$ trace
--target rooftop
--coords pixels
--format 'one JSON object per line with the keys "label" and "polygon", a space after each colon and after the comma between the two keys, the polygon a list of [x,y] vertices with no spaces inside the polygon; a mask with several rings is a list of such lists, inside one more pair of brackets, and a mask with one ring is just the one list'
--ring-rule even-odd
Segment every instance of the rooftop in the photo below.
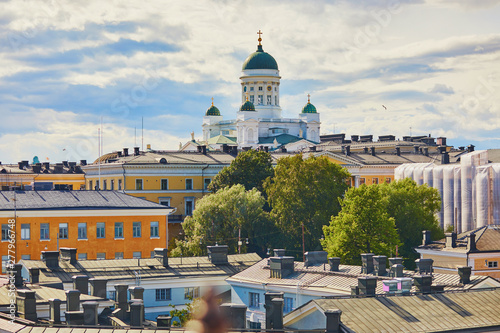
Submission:
{"label": "rooftop", "polygon": [[461,252],[465,253],[468,252],[467,247],[467,235],[471,234],[475,234],[476,250],[475,252],[489,252],[500,251],[500,225],[487,225],[457,235],[456,243],[456,247],[451,248],[446,246],[446,238],[431,243],[426,245],[422,245],[418,246],[418,249],[425,249],[441,251]]}

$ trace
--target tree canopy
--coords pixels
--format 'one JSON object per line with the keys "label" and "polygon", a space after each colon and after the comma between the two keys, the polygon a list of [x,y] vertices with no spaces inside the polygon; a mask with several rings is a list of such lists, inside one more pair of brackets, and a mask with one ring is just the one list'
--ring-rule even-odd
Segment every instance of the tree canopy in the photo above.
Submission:
{"label": "tree canopy", "polygon": [[[186,218],[182,224],[184,239],[176,239],[174,247],[171,251],[171,256],[198,256],[206,254],[206,246],[217,243],[229,246],[230,253],[236,253],[238,246],[238,233],[241,228],[241,239],[252,238],[252,246],[266,248],[258,241],[264,241],[260,235],[269,229],[267,215],[262,208],[266,201],[256,188],[246,191],[243,185],[239,184],[231,187],[225,187],[219,190],[214,194],[210,194],[197,201],[197,206],[192,215]],[[243,242],[243,251],[247,250],[245,242]]]}
{"label": "tree canopy", "polygon": [[396,247],[400,243],[394,219],[387,212],[387,203],[382,192],[380,187],[376,185],[362,185],[357,188],[351,188],[347,191],[343,200],[341,200],[341,212],[336,216],[332,217],[330,225],[323,227],[325,238],[322,242],[324,249],[332,256],[340,257],[344,263],[351,264],[357,264],[361,263],[360,254],[373,252],[379,255],[385,255],[390,256],[395,253]]}
{"label": "tree canopy", "polygon": [[271,217],[282,234],[280,239],[276,237],[276,243],[290,251],[296,251],[298,258],[302,252],[302,223],[304,227],[306,251],[320,249],[320,240],[323,225],[327,224],[332,215],[336,215],[340,209],[339,198],[342,197],[347,188],[347,180],[350,175],[347,170],[338,165],[331,162],[325,157],[313,157],[305,158],[301,154],[279,159],[272,178],[268,178],[263,185],[267,194],[269,203],[272,209],[270,213]]}
{"label": "tree canopy", "polygon": [[254,150],[249,150],[244,152],[239,153],[229,166],[222,169],[213,179],[208,188],[208,190],[214,193],[220,189],[226,187],[230,187],[237,184],[242,184],[247,191],[256,188],[261,192],[263,192],[263,187],[262,185],[265,179],[273,175],[273,171],[271,155],[267,152]]}

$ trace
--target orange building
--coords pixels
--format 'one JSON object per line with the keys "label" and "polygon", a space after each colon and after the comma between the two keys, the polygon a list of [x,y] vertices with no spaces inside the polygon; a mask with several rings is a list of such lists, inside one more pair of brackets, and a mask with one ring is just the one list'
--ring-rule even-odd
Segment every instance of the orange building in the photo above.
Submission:
{"label": "orange building", "polygon": [[169,233],[167,215],[173,210],[168,207],[121,193],[112,191],[0,191],[0,213],[1,235],[0,251],[3,263],[12,260],[16,262],[22,259],[39,259],[42,251],[55,251],[62,247],[78,248],[78,260],[96,259],[149,258],[155,247],[168,248]]}

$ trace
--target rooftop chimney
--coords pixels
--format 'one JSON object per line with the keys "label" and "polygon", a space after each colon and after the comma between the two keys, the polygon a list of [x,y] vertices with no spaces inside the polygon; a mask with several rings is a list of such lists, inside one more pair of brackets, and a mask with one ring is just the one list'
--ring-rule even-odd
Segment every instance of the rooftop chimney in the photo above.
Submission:
{"label": "rooftop chimney", "polygon": [[207,153],[207,149],[206,145],[201,146],[202,148],[202,154],[206,155]]}
{"label": "rooftop chimney", "polygon": [[76,290],[67,290],[65,291],[66,295],[66,311],[80,311],[80,295],[81,295],[80,291]]}
{"label": "rooftop chimney", "polygon": [[475,146],[471,144],[472,145],[468,145],[467,148],[467,152],[471,153],[469,152],[474,152],[474,150]]}
{"label": "rooftop chimney", "polygon": [[123,155],[126,156],[124,157],[129,156],[128,149],[129,148],[123,148]]}
{"label": "rooftop chimney", "polygon": [[445,151],[441,153],[441,164],[449,164],[450,162],[449,157],[449,153]]}
{"label": "rooftop chimney", "polygon": [[280,319],[282,324],[283,311],[281,306],[281,317],[280,315],[279,306],[279,302],[274,304],[273,300],[277,299],[279,300],[283,300],[284,292],[267,292],[264,294],[265,298],[265,302],[264,306],[265,310],[265,321],[266,329],[268,330],[275,329],[279,329],[283,326],[279,327]]}
{"label": "rooftop chimney", "polygon": [[341,259],[342,258],[336,257],[330,257],[332,258],[328,258],[328,260],[330,267],[330,271],[339,271],[339,267]]}
{"label": "rooftop chimney", "polygon": [[372,273],[374,269],[373,264],[373,258],[374,254],[372,253],[363,253],[365,254],[361,254],[362,265],[361,274],[370,274]]}
{"label": "rooftop chimney", "polygon": [[28,268],[28,269],[30,277],[30,281],[32,284],[36,284],[39,283],[39,279],[40,269],[36,267],[32,267]]}
{"label": "rooftop chimney", "polygon": [[80,160],[80,165],[82,166],[86,166],[87,164],[87,160]]}
{"label": "rooftop chimney", "polygon": [[14,286],[18,288],[23,286],[22,269],[22,265],[20,264],[14,264],[14,267],[11,274],[14,276]]}
{"label": "rooftop chimney", "polygon": [[107,279],[90,278],[89,280],[90,286],[91,295],[97,297],[105,299],[107,299]]}
{"label": "rooftop chimney", "polygon": [[401,155],[401,148],[399,147],[395,147],[396,151],[396,155],[399,156]]}
{"label": "rooftop chimney", "polygon": [[133,327],[142,327],[144,319],[144,304],[142,300],[134,300],[134,301],[130,303],[130,326]]}
{"label": "rooftop chimney", "polygon": [[281,257],[270,257],[269,260],[270,274],[270,278],[275,278],[282,279],[287,277],[294,272],[294,258],[290,256],[283,256]]}
{"label": "rooftop chimney", "polygon": [[358,277],[358,282],[359,294],[362,295],[375,295],[376,293],[377,282],[377,278],[373,276],[365,276],[361,277]]}
{"label": "rooftop chimney", "polygon": [[307,267],[318,264],[326,264],[328,261],[328,255],[326,251],[310,251],[303,254],[305,255],[305,259],[304,266]]}
{"label": "rooftop chimney", "polygon": [[24,169],[24,165],[22,161],[20,162],[18,162],[18,167],[21,171],[22,170]]}
{"label": "rooftop chimney", "polygon": [[51,268],[51,269],[60,267],[59,266],[59,251],[43,251],[41,252],[42,256],[42,261],[44,261],[47,267],[47,268]]}
{"label": "rooftop chimney", "polygon": [[88,276],[84,275],[74,275],[76,276],[72,276],[73,284],[73,289],[76,290],[80,291],[80,293],[84,295],[88,295],[88,283],[89,279]]}
{"label": "rooftop chimney", "polygon": [[117,310],[118,309],[120,309],[118,316],[119,317],[123,318],[125,313],[126,313],[128,306],[127,297],[128,299],[128,285],[124,284],[116,284],[118,285],[114,285],[116,298],[115,301]]}
{"label": "rooftop chimney", "polygon": [[470,279],[472,267],[470,266],[459,266],[458,268],[457,266],[458,274],[460,277],[460,283],[464,284],[468,284],[470,283]]}
{"label": "rooftop chimney", "polygon": [[60,314],[60,310],[61,300],[52,298],[48,300],[50,311],[49,309],[50,314],[49,315],[51,324],[59,324],[61,323]]}
{"label": "rooftop chimney", "polygon": [[96,301],[87,301],[82,303],[83,311],[83,319],[84,325],[87,325],[94,326],[98,324],[98,309],[99,303]]}
{"label": "rooftop chimney", "polygon": [[274,252],[274,256],[277,257],[285,256],[285,254],[286,250],[284,249],[274,249],[273,252]]}
{"label": "rooftop chimney", "polygon": [[348,144],[345,148],[345,154],[346,156],[350,156],[351,154],[350,146]]}
{"label": "rooftop chimney", "polygon": [[423,149],[423,153],[425,156],[429,156],[429,151],[428,147],[424,147]]}
{"label": "rooftop chimney", "polygon": [[437,140],[437,145],[439,146],[443,145],[441,146],[445,146],[447,145],[446,141],[446,137],[438,137]]}
{"label": "rooftop chimney", "polygon": [[389,261],[389,266],[391,267],[396,264],[401,264],[402,266],[403,262],[403,258],[397,257],[393,257],[388,259]]}
{"label": "rooftop chimney", "polygon": [[61,259],[62,260],[69,261],[69,264],[74,265],[76,264],[77,260],[77,249],[75,248],[62,247],[61,249],[60,247]]}
{"label": "rooftop chimney", "polygon": [[[264,149],[265,152],[268,152],[269,151],[269,147],[267,146],[265,146]],[[232,148],[236,147],[237,149],[237,146],[235,146]]]}
{"label": "rooftop chimney", "polygon": [[156,258],[160,263],[160,264],[166,268],[169,267],[168,264],[168,250],[165,248],[155,248],[154,251],[154,258]]}
{"label": "rooftop chimney", "polygon": [[419,146],[418,145],[414,145],[413,149],[414,147],[414,154],[418,154],[419,152]]}
{"label": "rooftop chimney", "polygon": [[473,252],[477,250],[476,246],[476,242],[475,237],[477,236],[473,233],[471,233],[467,235],[467,251],[469,252]]}
{"label": "rooftop chimney", "polygon": [[140,154],[140,147],[134,147],[134,156],[139,156]]}
{"label": "rooftop chimney", "polygon": [[371,151],[371,155],[373,156],[377,155],[375,153],[375,147],[370,147]]}
{"label": "rooftop chimney", "polygon": [[405,275],[403,274],[404,266],[401,264],[395,264],[391,266],[390,272],[390,276],[395,278],[396,277],[402,277]]}
{"label": "rooftop chimney", "polygon": [[378,276],[383,276],[387,275],[387,256],[380,255],[378,256],[373,256],[374,264],[374,274]]}
{"label": "rooftop chimney", "polygon": [[17,289],[16,304],[17,309],[18,317],[32,321],[36,322],[38,318],[37,319],[35,291],[30,290],[26,289]]}
{"label": "rooftop chimney", "polygon": [[424,230],[423,232],[422,230],[423,238],[422,244],[423,246],[428,245],[432,243],[431,236],[431,231],[429,230]]}
{"label": "rooftop chimney", "polygon": [[208,257],[211,262],[216,265],[219,264],[227,264],[228,262],[228,257],[227,259],[228,251],[228,246],[226,245],[217,245],[215,246],[207,246]]}
{"label": "rooftop chimney", "polygon": [[310,152],[316,152],[316,146],[310,146],[309,148]]}
{"label": "rooftop chimney", "polygon": [[415,260],[416,266],[416,270],[414,270],[420,274],[432,274],[433,270],[433,266],[432,268],[433,263],[433,259],[417,259]]}
{"label": "rooftop chimney", "polygon": [[326,333],[340,333],[341,331],[341,317],[342,311],[338,309],[335,309],[331,310],[326,310],[324,313],[326,317]]}
{"label": "rooftop chimney", "polygon": [[351,135],[351,141],[354,142],[358,142],[359,138],[359,135]]}
{"label": "rooftop chimney", "polygon": [[432,280],[432,276],[430,275],[416,275],[412,278],[414,279],[414,283],[417,292],[428,293],[432,292],[431,291]]}
{"label": "rooftop chimney", "polygon": [[286,147],[282,146],[281,148],[281,152],[284,153],[288,152],[287,151]]}
{"label": "rooftop chimney", "polygon": [[457,234],[454,232],[450,232],[452,233],[445,233],[446,239],[446,243],[445,247],[448,248],[455,248],[456,246]]}
{"label": "rooftop chimney", "polygon": [[225,303],[220,305],[220,311],[223,316],[229,324],[229,328],[234,329],[246,329],[246,316],[247,308],[244,304]]}

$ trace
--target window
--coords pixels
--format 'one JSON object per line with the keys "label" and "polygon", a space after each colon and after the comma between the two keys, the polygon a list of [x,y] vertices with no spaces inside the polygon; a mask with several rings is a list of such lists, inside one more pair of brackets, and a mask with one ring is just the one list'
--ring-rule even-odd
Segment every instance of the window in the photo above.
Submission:
{"label": "window", "polygon": [[115,238],[123,238],[123,222],[115,222]]}
{"label": "window", "polygon": [[150,258],[155,258],[155,251],[151,251],[150,254]]}
{"label": "window", "polygon": [[78,223],[78,239],[87,239],[87,224],[85,223]]}
{"label": "window", "polygon": [[391,178],[387,177],[386,179],[385,177],[385,182],[389,184],[390,182],[391,184]]}
{"label": "window", "polygon": [[211,181],[211,179],[209,178],[205,178],[204,181],[204,189],[207,190],[209,185],[210,185]]}
{"label": "window", "polygon": [[359,185],[361,185],[365,184],[365,178],[360,178],[359,183]]}
{"label": "window", "polygon": [[263,95],[258,95],[258,105],[262,105],[263,103]]}
{"label": "window", "polygon": [[268,95],[267,98],[267,105],[271,105],[271,97],[273,96]]}
{"label": "window", "polygon": [[263,91],[263,87],[261,86],[259,86],[258,89],[259,91]]}
{"label": "window", "polygon": [[488,268],[498,268],[498,261],[488,261]]}
{"label": "window", "polygon": [[379,179],[377,178],[372,178],[372,184],[379,184]]}
{"label": "window", "polygon": [[254,91],[254,87],[252,85],[250,88],[250,91]]}
{"label": "window", "polygon": [[159,237],[159,222],[150,222],[150,237]]}
{"label": "window", "polygon": [[100,190],[100,184],[98,180],[96,180],[96,190]]}
{"label": "window", "polygon": [[2,255],[2,273],[5,274],[7,270],[7,264],[8,266],[10,262],[9,260],[9,256],[7,255]]}
{"label": "window", "polygon": [[105,238],[105,222],[99,222],[97,223],[96,224],[96,238]]}
{"label": "window", "polygon": [[68,223],[60,223],[59,226],[59,239],[67,239],[68,237]]}
{"label": "window", "polygon": [[185,202],[185,215],[190,216],[192,215],[194,207],[193,199],[186,199]]}
{"label": "window", "polygon": [[184,298],[187,299],[191,299],[198,298],[199,296],[199,287],[187,287],[189,288],[184,288]]}
{"label": "window", "polygon": [[162,198],[164,199],[159,199],[159,204],[169,207],[170,205],[170,198]]}
{"label": "window", "polygon": [[31,256],[29,255],[21,255],[21,259],[24,260],[30,260],[31,258]]}
{"label": "window", "polygon": [[156,289],[156,301],[164,301],[171,300],[171,290],[170,288],[166,288],[164,289]]}
{"label": "window", "polygon": [[109,290],[111,291],[107,291],[108,295],[108,299],[111,300],[116,300],[116,290]]}
{"label": "window", "polygon": [[106,259],[106,253],[101,252],[101,253],[98,252],[96,256],[97,261],[98,260],[102,260]]}
{"label": "window", "polygon": [[141,251],[137,251],[133,252],[133,257],[134,259],[138,259],[142,258],[142,254]]}
{"label": "window", "polygon": [[50,240],[50,234],[49,227],[49,223],[41,223],[40,226],[40,240]]}
{"label": "window", "polygon": [[193,180],[191,179],[186,179],[185,182],[186,190],[192,190],[193,188]]}
{"label": "window", "polygon": [[293,309],[293,298],[289,297],[284,297],[284,310],[282,310],[286,313],[291,312]]}
{"label": "window", "polygon": [[103,180],[103,190],[107,190],[107,180]]}
{"label": "window", "polygon": [[78,253],[78,260],[87,260],[87,253]]}
{"label": "window", "polygon": [[137,238],[140,237],[141,237],[141,222],[133,222],[133,237]]}
{"label": "window", "polygon": [[168,190],[168,179],[161,179],[161,190]]}
{"label": "window", "polygon": [[254,95],[251,95],[249,101],[250,99],[250,101],[253,105],[254,101]]}
{"label": "window", "polygon": [[246,92],[247,91],[247,87],[245,86],[244,85],[243,91]]}
{"label": "window", "polygon": [[275,105],[278,105],[277,95],[276,97],[275,95]]}
{"label": "window", "polygon": [[21,240],[29,240],[30,238],[30,224],[21,224]]}
{"label": "window", "polygon": [[9,225],[7,224],[2,224],[1,227],[1,239],[2,241],[9,240]]}
{"label": "window", "polygon": [[259,299],[260,295],[259,293],[255,293],[249,292],[249,307],[252,308],[258,308],[259,306]]}
{"label": "window", "polygon": [[110,189],[113,190],[115,189],[115,181],[112,179],[110,182]]}
{"label": "window", "polygon": [[143,180],[141,179],[136,179],[135,182],[135,189],[138,190],[143,190]]}
{"label": "window", "polygon": [[118,190],[122,190],[122,181],[120,178],[118,181]]}
{"label": "window", "polygon": [[89,182],[89,190],[93,190],[93,182],[91,179]]}
{"label": "window", "polygon": [[115,252],[115,259],[123,259],[123,252]]}

